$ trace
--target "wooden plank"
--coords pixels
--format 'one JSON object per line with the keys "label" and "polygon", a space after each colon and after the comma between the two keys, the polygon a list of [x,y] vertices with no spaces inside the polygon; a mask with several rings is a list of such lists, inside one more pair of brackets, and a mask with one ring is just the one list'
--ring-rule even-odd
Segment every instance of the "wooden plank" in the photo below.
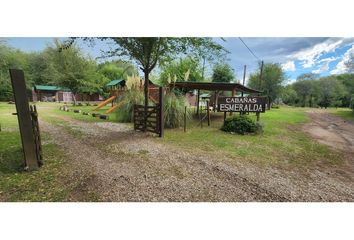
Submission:
{"label": "wooden plank", "polygon": [[163,93],[164,90],[161,86],[159,89],[159,137],[163,137],[164,135],[164,112],[163,108],[164,104],[164,100]]}
{"label": "wooden plank", "polygon": [[26,169],[31,170],[36,170],[39,166],[36,151],[35,141],[34,139],[32,122],[30,112],[28,98],[27,96],[24,75],[23,71],[14,69],[9,69],[11,80],[15,101],[18,120],[22,143],[24,156],[25,160]]}

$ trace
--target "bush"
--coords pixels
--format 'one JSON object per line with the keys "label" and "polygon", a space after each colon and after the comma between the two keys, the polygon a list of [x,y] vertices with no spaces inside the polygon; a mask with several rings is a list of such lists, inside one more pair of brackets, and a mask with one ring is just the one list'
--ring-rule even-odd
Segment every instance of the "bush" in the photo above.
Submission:
{"label": "bush", "polygon": [[263,131],[263,127],[262,125],[257,123],[245,115],[236,115],[226,119],[222,127],[221,128],[222,131],[228,132],[241,134],[243,135],[249,133],[257,133]]}
{"label": "bush", "polygon": [[[183,96],[179,96],[175,94],[173,92],[167,93],[164,98],[164,117],[165,127],[170,128],[175,128],[180,126],[183,124],[184,118],[185,106],[189,105],[188,104],[185,97]],[[187,108],[187,118],[189,119],[191,115],[189,108]]]}
{"label": "bush", "polygon": [[120,122],[133,122],[133,109],[135,104],[139,104],[140,105],[144,103],[144,92],[139,89],[135,89],[135,88],[125,92],[125,94],[121,97],[119,96],[117,101],[119,105],[119,102],[124,101],[124,102],[121,107],[118,108],[116,112],[117,116],[117,121]]}
{"label": "bush", "polygon": [[276,104],[272,104],[271,107],[271,108],[278,109],[280,108],[280,106]]}

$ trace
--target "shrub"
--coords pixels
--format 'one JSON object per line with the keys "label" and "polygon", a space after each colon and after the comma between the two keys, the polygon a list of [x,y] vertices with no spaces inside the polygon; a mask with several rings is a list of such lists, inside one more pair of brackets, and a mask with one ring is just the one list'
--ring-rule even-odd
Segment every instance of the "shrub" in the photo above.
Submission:
{"label": "shrub", "polygon": [[[183,124],[184,118],[185,106],[189,105],[188,104],[185,97],[177,95],[172,92],[170,92],[164,96],[164,117],[165,127],[170,128],[175,128],[180,126]],[[187,108],[187,118],[189,119],[191,115],[189,108]]]}
{"label": "shrub", "polygon": [[280,108],[280,106],[276,104],[272,104],[271,107],[271,108],[278,109]]}
{"label": "shrub", "polygon": [[120,101],[124,101],[124,103],[118,108],[116,112],[117,116],[117,121],[120,122],[132,122],[133,120],[133,109],[135,104],[140,104],[140,105],[144,103],[144,92],[139,89],[134,88],[130,90],[125,92],[125,93],[122,97],[118,97],[118,105]]}
{"label": "shrub", "polygon": [[222,131],[236,133],[244,135],[244,134],[251,133],[257,133],[264,130],[262,125],[257,123],[245,115],[234,115],[234,116],[227,118],[221,128]]}

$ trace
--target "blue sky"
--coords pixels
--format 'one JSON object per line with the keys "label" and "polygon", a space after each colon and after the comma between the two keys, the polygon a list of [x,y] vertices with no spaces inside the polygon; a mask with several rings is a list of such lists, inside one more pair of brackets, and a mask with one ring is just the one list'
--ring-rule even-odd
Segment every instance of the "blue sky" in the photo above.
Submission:
{"label": "blue sky", "polygon": [[[262,37],[252,38],[243,37],[242,39],[256,55],[260,59],[266,63],[275,62],[281,64],[290,81],[295,80],[300,74],[309,72],[316,73],[322,76],[347,72],[344,63],[354,51],[354,38],[328,38],[324,37],[298,38],[275,38],[271,37],[263,38]],[[224,46],[230,53],[227,60],[234,70],[238,79],[241,79],[243,75],[243,66],[247,64],[247,77],[250,72],[257,70],[258,65],[257,60],[248,50],[238,38],[215,38],[215,40]],[[11,46],[27,52],[43,50],[47,44],[53,43],[53,38],[5,38],[5,41]],[[97,57],[101,56],[101,50],[108,50],[109,46],[105,43],[99,41],[92,47],[79,40],[78,44],[86,53],[93,57]]]}

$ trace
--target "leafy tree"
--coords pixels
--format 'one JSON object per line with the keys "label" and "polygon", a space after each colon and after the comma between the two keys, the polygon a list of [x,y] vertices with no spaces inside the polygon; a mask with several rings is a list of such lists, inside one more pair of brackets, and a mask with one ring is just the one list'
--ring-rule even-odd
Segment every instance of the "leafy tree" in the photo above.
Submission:
{"label": "leafy tree", "polygon": [[99,76],[96,71],[96,64],[93,60],[86,58],[78,47],[74,45],[69,48],[62,50],[62,43],[56,40],[54,46],[49,46],[47,50],[51,56],[54,65],[54,69],[55,73],[58,77],[56,81],[58,85],[69,88],[73,93],[74,100],[74,104],[76,104],[75,94],[79,93],[88,92],[93,92],[98,89],[98,87],[95,81]]}
{"label": "leafy tree", "polygon": [[30,89],[31,81],[28,77],[27,73],[28,65],[28,55],[20,51],[10,47],[4,42],[0,43],[0,101],[9,100],[13,98],[12,89],[9,73],[9,69],[13,68],[16,69],[21,69],[25,70],[25,73],[27,88]]}
{"label": "leafy tree", "polygon": [[304,107],[306,106],[313,107],[314,103],[314,99],[318,97],[317,94],[317,87],[316,80],[318,79],[318,75],[316,74],[310,73],[306,73],[298,76],[296,81],[297,82],[293,83],[293,88],[296,92],[300,99],[299,100],[300,106]]}
{"label": "leafy tree", "polygon": [[[149,100],[148,95],[149,75],[156,66],[160,64],[161,65],[166,62],[169,62],[178,55],[188,53],[195,56],[204,58],[209,57],[218,57],[223,55],[226,51],[221,45],[216,43],[210,38],[181,38],[159,37],[122,37],[118,38],[108,38],[111,40],[116,43],[116,48],[108,52],[106,56],[123,56],[128,57],[137,63],[144,74],[144,96],[145,98],[144,105],[147,106]],[[63,48],[68,48],[73,41],[70,42]],[[107,38],[100,38],[106,40]]]}
{"label": "leafy tree", "polygon": [[136,75],[138,75],[138,72],[135,66],[129,62],[124,61],[120,60],[115,60],[117,61],[107,62],[103,63],[98,66],[99,70],[100,73],[110,80],[121,79],[127,79],[127,76]]}
{"label": "leafy tree", "polygon": [[284,87],[281,92],[281,99],[284,104],[293,105],[295,105],[298,101],[298,96],[296,91],[294,90],[293,85],[288,85]]}
{"label": "leafy tree", "polygon": [[233,70],[229,64],[225,63],[221,63],[214,65],[212,77],[212,82],[222,82],[227,83],[232,82],[235,78],[235,76]]}
{"label": "leafy tree", "polygon": [[163,66],[162,67],[160,75],[160,82],[165,85],[167,85],[169,80],[169,79],[174,78],[178,81],[194,81],[192,82],[202,81],[202,70],[198,59],[193,59],[188,57],[186,58],[182,58],[176,61],[173,61],[169,63],[167,63]]}
{"label": "leafy tree", "polygon": [[319,97],[318,106],[326,108],[330,106],[334,106],[337,107],[341,105],[341,96],[345,95],[345,90],[343,85],[335,78],[330,76],[331,77],[327,77],[321,78],[318,82],[319,93]]}
{"label": "leafy tree", "polygon": [[267,64],[264,64],[261,82],[260,79],[260,69],[258,72],[251,74],[248,82],[248,86],[251,88],[258,89],[262,91],[263,91],[264,95],[268,97],[270,102],[269,106],[270,108],[271,103],[278,97],[279,97],[282,89],[282,85],[286,79],[285,74],[282,69],[280,65],[276,63],[271,63]]}

